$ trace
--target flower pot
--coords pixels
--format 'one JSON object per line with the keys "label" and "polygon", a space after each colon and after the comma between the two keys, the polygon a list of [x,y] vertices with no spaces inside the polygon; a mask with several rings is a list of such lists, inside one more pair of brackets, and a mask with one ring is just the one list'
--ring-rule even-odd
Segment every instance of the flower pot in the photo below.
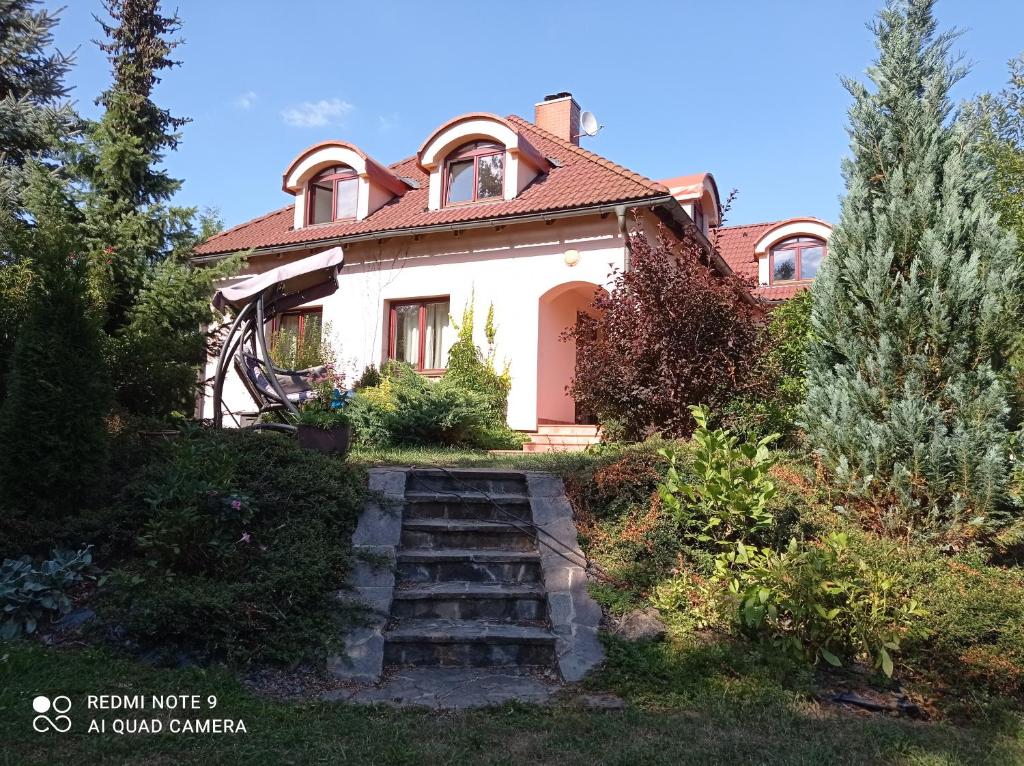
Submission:
{"label": "flower pot", "polygon": [[331,429],[323,429],[312,426],[299,424],[297,428],[297,434],[298,442],[301,447],[329,454],[344,456],[349,449],[351,438],[351,426],[347,424]]}

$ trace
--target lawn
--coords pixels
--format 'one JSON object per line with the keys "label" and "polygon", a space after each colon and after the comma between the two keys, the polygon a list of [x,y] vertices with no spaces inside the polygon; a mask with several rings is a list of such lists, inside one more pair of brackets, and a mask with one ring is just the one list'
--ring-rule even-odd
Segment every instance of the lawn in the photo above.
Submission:
{"label": "lawn", "polygon": [[[621,692],[630,703],[625,712],[585,710],[571,698],[546,707],[512,705],[486,710],[450,713],[358,707],[333,703],[273,701],[255,696],[225,669],[156,670],[94,650],[61,650],[11,643],[0,650],[0,736],[4,744],[0,764],[103,763],[166,763],[527,764],[704,764],[709,763],[810,764],[1007,764],[1024,762],[1024,739],[1017,723],[1009,719],[980,728],[963,728],[944,723],[921,723],[856,713],[818,704],[765,673],[735,674],[718,651],[654,652],[673,659],[667,663],[612,651],[612,668],[589,685]],[[217,694],[216,715],[245,721],[246,734],[115,735],[108,731],[112,718],[144,715],[85,711],[85,694]],[[39,693],[66,694],[73,700],[73,729],[68,735],[33,732],[31,699]],[[106,718],[108,734],[86,734],[89,719]],[[621,673],[641,658],[649,669],[627,681]],[[644,675],[662,701],[659,705],[642,689]]]}

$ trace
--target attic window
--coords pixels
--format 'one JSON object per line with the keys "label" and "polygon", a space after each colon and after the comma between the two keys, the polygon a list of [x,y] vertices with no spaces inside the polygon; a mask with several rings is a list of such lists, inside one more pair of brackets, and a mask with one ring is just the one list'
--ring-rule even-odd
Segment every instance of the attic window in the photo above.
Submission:
{"label": "attic window", "polygon": [[453,204],[466,203],[502,197],[504,190],[504,146],[490,142],[479,141],[464,145],[450,155],[447,160],[445,171],[445,204]]}
{"label": "attic window", "polygon": [[308,189],[309,198],[307,204],[309,224],[328,223],[334,221],[355,219],[357,214],[358,178],[354,170],[346,166],[341,165],[324,169],[309,182]]}
{"label": "attic window", "polygon": [[810,280],[814,278],[826,252],[826,243],[815,237],[802,236],[788,239],[774,246],[771,251],[770,260],[770,283]]}

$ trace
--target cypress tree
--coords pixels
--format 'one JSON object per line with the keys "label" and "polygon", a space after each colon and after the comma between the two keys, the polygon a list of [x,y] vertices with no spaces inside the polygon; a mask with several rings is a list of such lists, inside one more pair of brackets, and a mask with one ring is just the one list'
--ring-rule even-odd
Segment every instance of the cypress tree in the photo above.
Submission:
{"label": "cypress tree", "polygon": [[966,71],[949,52],[957,32],[938,32],[931,0],[891,0],[873,25],[879,56],[867,73],[874,88],[849,80],[844,83],[854,99],[849,114],[850,156],[842,163],[847,190],[827,257],[813,291],[812,330],[804,420],[808,437],[839,484],[878,509],[881,524],[900,529],[945,528],[969,520],[991,519],[998,510],[1007,485],[1009,432],[1013,427],[1008,404],[1007,365],[1019,319],[1020,270],[1014,256],[1014,238],[1001,229],[984,196],[985,175],[976,162],[970,137],[952,110],[950,90]]}
{"label": "cypress tree", "polygon": [[104,480],[107,451],[106,417],[109,411],[110,390],[102,354],[101,311],[90,283],[90,265],[82,247],[81,215],[65,192],[63,182],[56,174],[33,162],[26,166],[25,205],[34,223],[9,234],[18,252],[33,253],[33,280],[27,315],[18,335],[8,382],[8,394],[0,410],[0,497],[6,508],[20,516],[39,513],[57,522],[88,502],[91,493]]}

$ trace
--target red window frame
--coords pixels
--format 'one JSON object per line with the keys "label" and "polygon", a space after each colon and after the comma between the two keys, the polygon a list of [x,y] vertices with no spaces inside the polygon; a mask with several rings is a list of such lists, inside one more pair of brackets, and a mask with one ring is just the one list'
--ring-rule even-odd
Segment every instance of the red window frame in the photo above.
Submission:
{"label": "red window frame", "polygon": [[[472,204],[479,202],[496,201],[504,198],[504,188],[506,180],[506,170],[504,158],[505,148],[493,142],[477,141],[465,145],[448,156],[445,162],[443,180],[443,194],[444,206],[454,206]],[[502,155],[502,195],[488,197],[479,197],[479,162],[481,158]],[[453,163],[463,162],[467,160],[473,160],[473,195],[471,200],[449,201],[450,169]]]}
{"label": "red window frame", "polygon": [[[813,280],[814,276],[806,279],[802,276],[802,258],[803,250],[813,248],[822,248],[823,252],[822,259],[828,255],[827,243],[819,238],[804,235],[788,239],[771,248],[769,254],[769,284],[781,284]],[[775,255],[777,251],[793,252],[796,271],[793,279],[779,280],[775,279]]]}
{"label": "red window frame", "polygon": [[[337,217],[338,184],[343,181],[349,181],[358,177],[355,171],[345,166],[335,166],[319,173],[310,180],[307,185],[306,220],[306,225],[315,225],[329,223],[337,221],[347,221],[354,220],[356,216]],[[331,220],[315,223],[313,219],[315,207],[316,183],[325,181],[332,181],[332,193]],[[359,190],[356,186],[356,206],[358,211]]]}
{"label": "red window frame", "polygon": [[288,311],[278,315],[273,319],[272,326],[272,332],[277,333],[281,328],[283,318],[291,316],[298,316],[297,342],[300,344],[305,333],[305,324],[307,317],[315,315],[320,319],[321,333],[323,328],[323,309],[319,306]]}
{"label": "red window frame", "polygon": [[450,308],[450,296],[416,299],[407,299],[390,302],[389,311],[389,329],[388,360],[396,360],[397,309],[400,307],[411,306],[418,306],[418,339],[419,345],[417,357],[418,361],[414,368],[418,373],[430,375],[439,375],[444,373],[446,368],[424,368],[426,333],[426,307],[431,305],[448,303]]}

